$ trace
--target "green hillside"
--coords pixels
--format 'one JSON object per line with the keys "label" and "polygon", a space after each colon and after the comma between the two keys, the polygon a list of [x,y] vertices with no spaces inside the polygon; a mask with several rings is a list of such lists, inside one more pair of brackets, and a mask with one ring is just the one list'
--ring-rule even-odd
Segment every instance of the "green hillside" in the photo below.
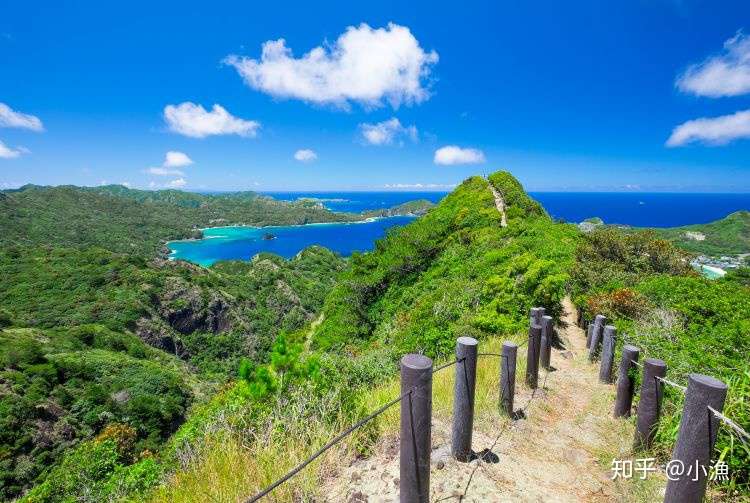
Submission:
{"label": "green hillside", "polygon": [[[576,226],[553,222],[540,204],[529,197],[509,172],[496,172],[487,179],[472,176],[417,220],[389,232],[370,252],[343,259],[323,248],[310,248],[289,261],[265,253],[248,262],[221,262],[209,269],[116,251],[133,236],[129,226],[113,227],[109,249],[84,244],[67,247],[0,244],[0,308],[0,496],[36,503],[63,501],[146,501],[160,503],[218,499],[240,501],[272,482],[383,400],[375,386],[396,377],[401,354],[418,351],[439,359],[451,357],[457,336],[470,335],[486,342],[525,337],[529,306],[542,305],[558,316],[562,298],[569,294],[587,317],[602,312],[644,350],[644,356],[665,359],[680,383],[688,371],[701,371],[731,381],[726,411],[747,428],[746,400],[750,393],[750,369],[747,365],[750,295],[747,287],[733,278],[711,281],[699,277],[688,264],[688,254],[654,233],[606,227],[582,234]],[[75,197],[59,207],[88,196],[139,207],[195,210],[196,195],[169,191],[145,194],[118,187],[71,190]],[[319,500],[321,479],[331,473],[318,461],[273,493],[279,501]],[[673,447],[682,396],[668,392],[664,401],[665,422],[653,454],[664,463]],[[749,455],[722,429],[714,456],[724,455],[731,464],[735,489],[748,482]],[[366,457],[383,431],[377,420],[347,439],[346,453]],[[504,199],[507,224],[504,228],[491,187]],[[222,196],[247,202],[261,199],[250,193]],[[125,217],[117,212],[113,220],[122,223]],[[160,222],[151,221],[157,236]]]}
{"label": "green hillside", "polygon": [[706,224],[700,224],[664,229],[653,229],[657,234],[684,249],[696,253],[714,256],[750,253],[750,211],[738,211],[722,219]]}
{"label": "green hillside", "polygon": [[257,226],[356,221],[375,216],[386,216],[423,213],[433,205],[428,201],[411,201],[390,209],[359,214],[330,211],[317,202],[308,200],[282,201],[250,192],[225,193],[210,195],[173,190],[148,191],[132,189],[119,185],[96,187],[78,187],[72,186],[44,187],[28,185],[16,190],[0,191],[0,246],[21,245],[72,247],[94,246],[116,252],[135,253],[149,257],[163,250],[166,241],[200,236],[200,228],[233,224]]}
{"label": "green hillside", "polygon": [[[750,253],[750,211],[737,211],[719,220],[705,224],[697,224],[668,228],[640,228],[618,225],[610,225],[627,233],[640,232],[647,230],[651,231],[660,237],[691,253],[713,256],[732,255]],[[589,231],[602,225],[607,226],[599,217],[585,220],[583,229]]]}
{"label": "green hillside", "polygon": [[327,299],[323,312],[324,320],[313,335],[314,346],[324,349],[354,345],[376,338],[378,343],[401,352],[420,349],[430,354],[443,354],[451,350],[457,336],[470,334],[511,333],[524,327],[526,306],[538,304],[548,306],[552,312],[557,312],[567,278],[565,271],[573,254],[578,235],[574,226],[553,224],[538,204],[527,197],[514,179],[505,173],[496,173],[489,180],[508,200],[509,227],[501,228],[500,217],[487,181],[477,177],[468,179],[436,207],[418,220],[394,231],[378,243],[374,252],[352,257],[351,265]]}
{"label": "green hillside", "polygon": [[237,373],[242,357],[264,362],[278,334],[305,326],[321,308],[326,293],[345,262],[327,249],[310,248],[288,261],[274,255],[260,255],[250,262],[222,262],[210,269],[165,260],[147,261],[136,255],[119,254],[98,248],[0,247],[0,376],[0,498],[9,499],[31,486],[46,470],[80,442],[103,432],[110,424],[132,429],[132,452],[156,451],[182,421],[191,403],[205,399],[205,394]]}
{"label": "green hillside", "polygon": [[248,192],[232,194],[204,195],[179,191],[141,191],[118,186],[83,188],[70,186],[52,187],[27,186],[18,190],[0,192],[0,212],[4,217],[0,222],[0,247],[14,244],[52,246],[95,246],[117,252],[135,253],[150,256],[161,249],[166,241],[200,236],[199,228],[215,225],[241,224],[262,226],[357,220],[363,218],[358,215],[332,212],[313,203],[279,201]]}

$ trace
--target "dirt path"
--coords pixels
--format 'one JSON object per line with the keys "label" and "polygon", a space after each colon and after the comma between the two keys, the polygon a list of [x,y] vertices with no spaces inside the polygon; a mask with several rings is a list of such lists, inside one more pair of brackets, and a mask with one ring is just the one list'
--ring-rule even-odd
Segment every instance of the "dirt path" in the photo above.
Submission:
{"label": "dirt path", "polygon": [[[495,457],[494,462],[476,460],[469,463],[459,463],[449,456],[450,418],[434,417],[432,438],[431,501],[494,502],[520,501],[543,502],[591,502],[624,501],[617,486],[610,481],[609,464],[598,462],[629,443],[626,423],[611,418],[612,387],[598,383],[597,366],[588,364],[584,332],[575,325],[575,311],[569,299],[565,299],[563,321],[558,328],[564,349],[553,349],[552,364],[555,370],[540,374],[540,383],[545,382],[534,394],[523,383],[523,374],[519,372],[517,379],[516,405],[525,409],[525,418],[512,421],[502,417],[497,413],[478,415],[475,421],[473,447],[476,453],[489,448]],[[392,434],[380,440],[370,458],[355,460],[324,487],[325,502],[398,502],[399,459],[398,454],[398,434]],[[525,347],[520,347],[518,354],[519,366],[525,358]]]}
{"label": "dirt path", "polygon": [[493,194],[496,206],[498,210],[501,215],[501,227],[507,227],[507,222],[505,210],[505,204],[501,194],[493,187],[491,183],[487,182]]}

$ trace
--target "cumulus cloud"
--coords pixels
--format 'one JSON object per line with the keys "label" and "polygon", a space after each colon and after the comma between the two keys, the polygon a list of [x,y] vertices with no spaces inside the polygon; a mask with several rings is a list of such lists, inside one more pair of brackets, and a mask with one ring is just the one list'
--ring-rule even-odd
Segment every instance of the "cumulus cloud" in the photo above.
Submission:
{"label": "cumulus cloud", "polygon": [[724,43],[724,51],[720,54],[710,57],[700,63],[689,66],[685,72],[677,79],[676,84],[681,91],[714,98],[740,95],[750,93],[750,38],[739,31],[735,36]]}
{"label": "cumulus cloud", "polygon": [[38,132],[45,131],[41,120],[37,116],[26,114],[12,110],[9,106],[3,103],[0,103],[0,127],[15,128],[27,129]]}
{"label": "cumulus cloud", "polygon": [[434,158],[434,163],[441,165],[475,164],[485,163],[485,158],[484,153],[480,150],[472,148],[462,148],[455,145],[450,145],[442,147],[435,151]]}
{"label": "cumulus cloud", "polygon": [[301,149],[296,151],[294,155],[294,159],[301,162],[311,162],[317,159],[317,154],[313,150],[309,149]]}
{"label": "cumulus cloud", "polygon": [[193,162],[185,153],[177,151],[168,151],[165,156],[165,160],[162,166],[169,168],[175,168],[184,167],[193,164]]}
{"label": "cumulus cloud", "polygon": [[316,47],[299,58],[295,58],[283,39],[268,41],[263,44],[260,60],[234,55],[228,56],[223,62],[234,67],[249,87],[278,98],[292,98],[318,104],[326,104],[347,108],[352,101],[368,107],[382,106],[385,99],[394,109],[403,104],[411,105],[428,99],[430,95],[427,84],[431,68],[438,60],[438,55],[435,51],[425,52],[408,28],[391,23],[385,28],[374,29],[362,22],[358,27],[350,26],[334,43]]}
{"label": "cumulus cloud", "polygon": [[172,188],[181,188],[187,185],[187,181],[183,178],[178,178],[173,180],[172,180],[167,183],[166,186]]}
{"label": "cumulus cloud", "polygon": [[682,146],[692,142],[698,142],[710,145],[723,145],[737,139],[750,138],[750,110],[744,110],[733,114],[709,118],[700,118],[688,121],[676,127],[665,144],[670,147]]}
{"label": "cumulus cloud", "polygon": [[184,102],[178,105],[167,105],[164,109],[163,115],[169,130],[182,135],[195,138],[203,138],[214,135],[227,135],[234,134],[246,137],[255,137],[260,126],[259,122],[235,117],[220,105],[214,104],[212,110],[208,111],[201,105],[190,102]]}
{"label": "cumulus cloud", "polygon": [[394,117],[389,120],[373,124],[365,123],[359,124],[359,129],[363,140],[366,144],[375,145],[392,145],[397,140],[403,137],[407,137],[416,142],[418,138],[418,133],[417,128],[413,125],[404,127],[398,119]]}
{"label": "cumulus cloud", "polygon": [[24,154],[30,153],[30,151],[24,147],[20,147],[12,148],[6,145],[0,140],[0,159],[10,159],[19,157]]}
{"label": "cumulus cloud", "polygon": [[165,159],[161,166],[147,168],[146,173],[158,176],[184,176],[185,173],[178,168],[181,168],[193,164],[193,161],[185,153],[177,151],[168,151],[165,155]]}

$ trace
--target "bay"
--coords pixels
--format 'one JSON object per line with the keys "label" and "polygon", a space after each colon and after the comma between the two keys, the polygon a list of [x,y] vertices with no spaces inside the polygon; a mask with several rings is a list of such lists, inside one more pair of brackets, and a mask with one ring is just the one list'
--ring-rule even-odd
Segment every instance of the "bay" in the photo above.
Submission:
{"label": "bay", "polygon": [[[262,252],[274,253],[286,258],[292,258],[300,251],[310,246],[317,245],[325,247],[344,256],[348,256],[357,251],[370,251],[376,240],[384,236],[389,228],[406,224],[415,217],[400,216],[374,219],[355,223],[328,223],[287,226],[255,227],[216,227],[203,230],[204,239],[173,241],[166,244],[172,252],[169,258],[185,260],[207,267],[221,260],[249,260],[255,255]],[[274,239],[265,239],[271,234]]]}

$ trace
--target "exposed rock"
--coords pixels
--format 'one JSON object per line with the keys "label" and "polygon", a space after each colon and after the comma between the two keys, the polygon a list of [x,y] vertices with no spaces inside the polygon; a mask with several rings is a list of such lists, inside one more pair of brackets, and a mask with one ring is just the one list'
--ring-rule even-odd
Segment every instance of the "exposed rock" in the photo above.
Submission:
{"label": "exposed rock", "polygon": [[203,293],[199,287],[190,284],[181,277],[172,277],[167,280],[163,294],[156,300],[159,304],[159,313],[169,324],[175,330],[183,334],[187,334],[197,331],[203,331],[217,333],[231,329],[233,318],[230,313],[231,306],[228,301],[215,291],[208,300],[204,299]]}
{"label": "exposed rock", "polygon": [[126,390],[122,390],[112,394],[112,398],[116,403],[121,404],[127,403],[130,399],[130,393]]}
{"label": "exposed rock", "polygon": [[188,356],[187,352],[179,338],[171,332],[172,331],[161,322],[146,318],[141,318],[136,323],[136,335],[147,344],[153,347],[169,353],[177,355],[184,358]]}

